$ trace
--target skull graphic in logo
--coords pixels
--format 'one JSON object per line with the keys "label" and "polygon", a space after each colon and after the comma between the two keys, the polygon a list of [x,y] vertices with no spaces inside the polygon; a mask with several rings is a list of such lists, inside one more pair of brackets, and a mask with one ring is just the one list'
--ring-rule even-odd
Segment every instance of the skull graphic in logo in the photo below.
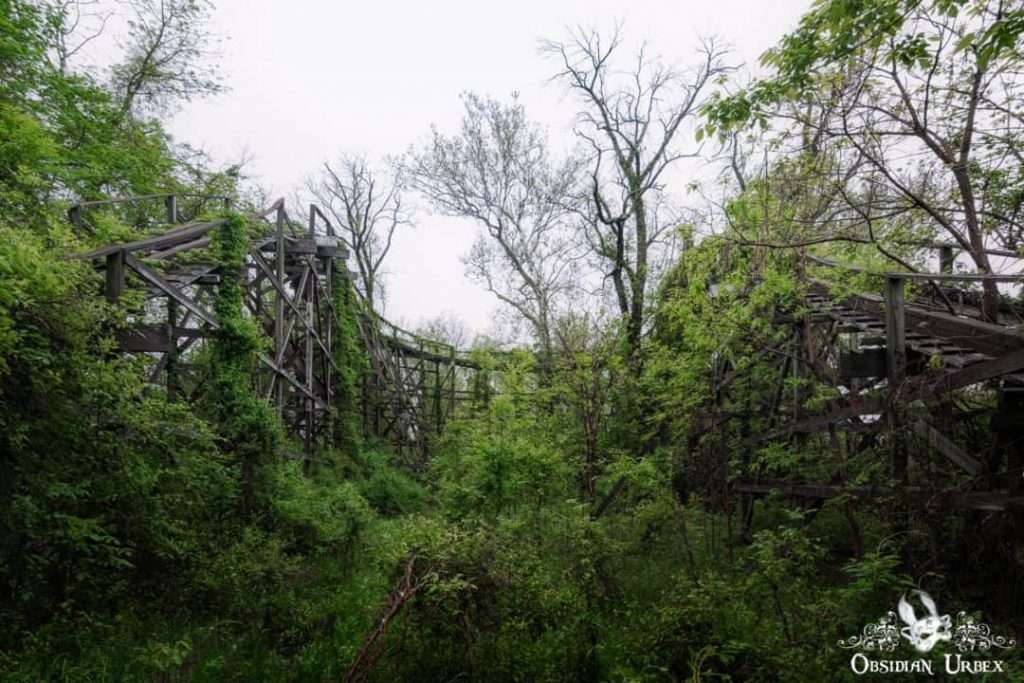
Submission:
{"label": "skull graphic in logo", "polygon": [[926,592],[916,590],[912,592],[917,595],[924,606],[928,611],[928,615],[918,618],[912,605],[907,601],[905,596],[901,598],[898,604],[898,612],[901,618],[907,625],[900,630],[901,634],[920,652],[930,652],[938,642],[951,640],[952,623],[949,615],[939,616],[935,602]]}

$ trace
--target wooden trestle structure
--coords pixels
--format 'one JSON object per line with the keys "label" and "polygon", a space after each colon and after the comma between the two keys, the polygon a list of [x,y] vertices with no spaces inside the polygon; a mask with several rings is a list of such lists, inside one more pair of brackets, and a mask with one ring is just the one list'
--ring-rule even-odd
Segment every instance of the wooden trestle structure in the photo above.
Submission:
{"label": "wooden trestle structure", "polygon": [[[331,294],[336,279],[353,277],[345,265],[348,253],[340,236],[318,207],[310,205],[307,223],[298,225],[289,215],[282,199],[246,218],[262,228],[250,242],[242,270],[245,310],[270,342],[270,350],[260,355],[260,369],[253,378],[254,388],[275,406],[289,433],[302,443],[302,452],[283,454],[313,462],[335,402],[337,372],[333,343],[338,317]],[[204,381],[192,359],[220,324],[213,310],[213,294],[223,275],[205,254],[214,232],[226,218],[180,223],[179,195],[153,195],[74,205],[68,215],[79,229],[88,231],[90,210],[163,202],[159,218],[140,221],[136,212],[132,222],[154,224],[152,235],[136,241],[107,245],[75,257],[91,261],[105,273],[105,295],[109,302],[129,302],[124,328],[116,333],[119,350],[150,356],[149,383],[165,385],[169,396],[194,397]],[[371,370],[362,378],[362,421],[365,434],[388,440],[409,463],[421,463],[430,442],[452,418],[477,365],[453,347],[406,332],[369,310],[359,299],[358,327]]]}
{"label": "wooden trestle structure", "polygon": [[[951,248],[942,245],[943,274],[883,273],[884,294],[834,294],[826,283],[815,282],[799,313],[778,322],[792,327],[791,353],[781,368],[783,375],[812,375],[837,387],[841,394],[816,415],[804,414],[798,405],[787,418],[775,403],[770,407],[772,428],[748,439],[747,447],[818,433],[860,433],[868,445],[884,432],[891,443],[891,488],[851,486],[842,481],[748,479],[732,482],[731,489],[748,498],[778,491],[789,497],[824,499],[835,496],[922,495],[952,507],[1024,512],[1024,335],[1019,326],[979,321],[971,293],[956,286],[986,279],[1021,283],[1024,275],[953,275]],[[271,343],[253,380],[255,388],[272,401],[290,433],[303,444],[302,458],[313,461],[335,399],[334,334],[337,318],[331,295],[333,281],[352,276],[344,264],[348,253],[333,226],[315,206],[309,207],[308,222],[296,224],[281,199],[248,219],[264,228],[255,232],[243,268],[246,310]],[[136,241],[103,246],[81,256],[105,271],[105,291],[108,301],[133,300],[118,339],[121,350],[150,356],[149,382],[163,384],[171,396],[193,397],[204,382],[191,360],[220,324],[212,309],[212,295],[223,274],[203,255],[222,219],[179,223],[178,196],[155,195],[75,205],[68,214],[79,229],[88,229],[88,212],[97,207],[164,202],[158,223],[173,226]],[[364,432],[388,441],[409,465],[422,465],[431,441],[453,417],[481,368],[456,348],[409,333],[360,305],[359,331],[370,364],[362,385],[361,415]],[[957,445],[957,431],[967,412],[955,398],[978,393],[979,386],[994,391],[993,444],[969,452]],[[904,443],[912,438],[942,456],[957,479],[915,481],[922,468],[913,466]],[[936,296],[906,301],[907,282],[927,283]],[[856,269],[811,256],[820,265]],[[142,299],[127,297],[137,290]]]}
{"label": "wooden trestle structure", "polygon": [[[884,294],[837,294],[825,282],[815,281],[800,309],[776,321],[791,326],[790,356],[782,366],[783,375],[810,376],[836,386],[840,395],[815,414],[804,413],[798,404],[788,416],[779,416],[778,405],[772,406],[772,428],[747,440],[750,449],[772,442],[823,434],[837,448],[836,432],[848,433],[847,445],[853,452],[884,440],[891,453],[889,485],[871,488],[847,482],[839,471],[826,481],[750,478],[734,482],[732,489],[748,499],[775,491],[786,497],[821,500],[839,496],[862,498],[885,496],[947,508],[1012,511],[1024,528],[1024,329],[1008,315],[998,323],[982,322],[971,291],[957,286],[984,281],[1024,283],[1023,275],[968,275],[952,273],[952,260],[943,244],[942,273],[871,273],[884,281]],[[989,439],[972,439],[962,430],[968,417],[979,414],[967,402],[983,406],[991,417]],[[865,269],[809,256],[818,265],[868,273]],[[908,302],[905,285],[912,282],[923,285],[921,295]],[[939,461],[915,464],[910,454],[916,452]],[[972,448],[963,448],[958,443],[973,442]]]}

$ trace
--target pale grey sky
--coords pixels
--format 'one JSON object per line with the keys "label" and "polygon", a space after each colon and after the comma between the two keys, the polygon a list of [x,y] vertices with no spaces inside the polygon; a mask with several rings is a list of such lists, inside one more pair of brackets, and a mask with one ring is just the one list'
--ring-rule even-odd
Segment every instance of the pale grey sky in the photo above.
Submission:
{"label": "pale grey sky", "polygon": [[[628,41],[646,40],[652,53],[682,68],[693,62],[699,36],[713,35],[733,46],[734,62],[756,67],[757,57],[793,28],[811,0],[635,0],[630,3],[601,0],[521,0],[517,2],[458,0],[411,1],[216,0],[213,30],[225,38],[221,48],[221,68],[230,93],[186,105],[170,122],[171,131],[180,139],[205,148],[219,161],[233,161],[245,154],[253,157],[248,170],[277,196],[289,195],[302,178],[342,151],[363,152],[373,159],[401,152],[427,135],[431,124],[453,131],[461,119],[460,93],[467,89],[504,98],[517,91],[531,118],[547,126],[557,145],[569,146],[576,104],[559,85],[547,82],[557,66],[537,53],[540,38],[564,38],[567,27],[578,25],[606,30],[622,20]],[[429,215],[424,205],[415,228],[399,235],[389,257],[388,318],[414,323],[450,310],[480,333],[490,328],[496,301],[464,278],[460,257],[471,245],[477,229],[472,223]]]}

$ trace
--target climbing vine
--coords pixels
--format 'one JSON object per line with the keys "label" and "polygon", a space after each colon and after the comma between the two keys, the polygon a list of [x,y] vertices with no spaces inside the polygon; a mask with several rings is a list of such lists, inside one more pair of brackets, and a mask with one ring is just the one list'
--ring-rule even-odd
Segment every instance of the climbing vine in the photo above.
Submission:
{"label": "climbing vine", "polygon": [[362,443],[360,419],[360,385],[368,367],[366,354],[360,338],[358,325],[359,303],[349,278],[337,277],[332,282],[332,296],[336,316],[333,354],[338,373],[334,388],[335,392],[332,419],[332,445],[341,452],[350,456],[358,453]]}
{"label": "climbing vine", "polygon": [[244,510],[251,512],[255,506],[261,465],[278,451],[284,436],[280,424],[270,405],[252,390],[252,380],[264,342],[254,321],[243,315],[243,301],[242,266],[249,247],[247,225],[243,217],[233,214],[215,231],[211,244],[212,254],[219,267],[220,281],[216,291],[214,309],[220,324],[211,344],[210,376],[206,399],[226,452],[234,457],[241,468]]}

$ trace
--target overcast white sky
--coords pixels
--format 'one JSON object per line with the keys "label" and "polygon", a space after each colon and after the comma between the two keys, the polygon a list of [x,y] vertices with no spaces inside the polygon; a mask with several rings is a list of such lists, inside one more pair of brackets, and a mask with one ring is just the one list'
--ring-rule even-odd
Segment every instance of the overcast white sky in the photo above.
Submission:
{"label": "overcast white sky", "polygon": [[[582,25],[604,30],[623,20],[628,40],[646,40],[652,53],[679,67],[692,63],[699,36],[714,35],[733,46],[735,62],[755,67],[758,56],[794,27],[811,0],[634,0],[630,2],[599,0],[521,0],[514,2],[459,0],[412,1],[216,0],[213,30],[225,38],[221,48],[221,68],[230,93],[187,105],[171,120],[171,130],[180,139],[205,148],[219,161],[233,161],[246,154],[253,158],[248,170],[277,196],[289,195],[305,176],[342,151],[363,152],[373,159],[401,152],[427,135],[431,124],[453,131],[461,119],[460,93],[467,89],[504,98],[518,91],[530,117],[546,125],[557,144],[569,144],[575,104],[559,85],[547,82],[556,69],[537,52],[540,38],[564,38],[568,26]],[[429,215],[424,205],[415,228],[399,235],[389,258],[387,317],[411,324],[449,310],[480,333],[489,330],[496,302],[465,279],[459,258],[470,246],[478,229],[472,223]]]}

